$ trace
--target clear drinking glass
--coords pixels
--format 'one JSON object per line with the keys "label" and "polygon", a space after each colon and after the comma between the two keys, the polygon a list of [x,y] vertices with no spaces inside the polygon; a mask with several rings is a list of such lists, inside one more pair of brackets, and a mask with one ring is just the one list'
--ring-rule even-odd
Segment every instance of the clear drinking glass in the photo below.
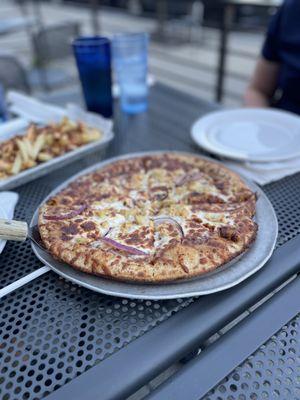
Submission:
{"label": "clear drinking glass", "polygon": [[148,105],[148,91],[147,82],[148,60],[148,48],[149,38],[147,33],[127,33],[125,34],[119,34],[115,35],[112,42],[113,54],[113,62],[116,79],[120,89],[120,93],[121,107],[124,112],[131,114],[142,112],[146,110]]}

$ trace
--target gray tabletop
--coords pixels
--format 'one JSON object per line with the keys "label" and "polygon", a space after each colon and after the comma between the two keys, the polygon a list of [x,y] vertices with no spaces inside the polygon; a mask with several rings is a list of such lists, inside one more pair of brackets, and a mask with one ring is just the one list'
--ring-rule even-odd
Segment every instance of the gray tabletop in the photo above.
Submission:
{"label": "gray tabletop", "polygon": [[[195,145],[190,136],[190,128],[194,121],[201,116],[220,107],[217,104],[203,100],[198,99],[161,84],[157,84],[150,90],[149,101],[149,108],[147,112],[134,115],[130,115],[122,113],[117,100],[115,104],[114,115],[114,127],[115,137],[104,156],[106,158],[129,153],[156,150],[177,150],[193,152],[200,152],[199,148]],[[71,102],[83,105],[81,92],[79,86],[69,90],[40,97],[40,99],[50,102],[57,105],[62,105]],[[54,187],[65,178],[100,160],[100,155],[95,152],[94,156],[80,162],[73,164],[68,168],[51,175],[49,180]]]}
{"label": "gray tabletop", "polygon": [[[201,116],[219,107],[214,103],[199,99],[183,93],[161,84],[156,84],[150,91],[148,112],[134,115],[127,115],[121,112],[117,101],[115,107],[115,129],[116,137],[108,153],[108,156],[117,155],[135,151],[156,150],[162,149],[175,150],[198,151],[190,137],[190,128],[193,122]],[[77,87],[57,94],[48,94],[41,98],[56,104],[61,105],[71,102],[82,104],[82,97],[79,87]]]}
{"label": "gray tabletop", "polygon": [[[172,363],[196,347],[275,288],[299,269],[300,249],[300,217],[298,203],[300,192],[300,174],[264,187],[274,206],[279,220],[279,235],[276,252],[269,263],[258,273],[233,289],[214,295],[182,300],[152,301],[136,301],[100,295],[72,284],[51,272],[2,299],[0,303],[0,341],[1,345],[0,396],[4,399],[40,399],[49,395],[49,400],[66,398],[92,400],[124,399]],[[161,85],[156,85],[151,89],[148,112],[134,116],[123,115],[116,105],[115,120],[115,138],[104,157],[144,150],[180,150],[194,152],[199,151],[190,138],[189,129],[195,118],[217,108],[214,104],[203,101]],[[37,206],[54,187],[69,176],[98,161],[103,155],[96,152],[93,156],[74,163],[60,171],[18,188],[20,199],[16,212],[16,218],[30,220]],[[2,287],[41,266],[31,251],[30,244],[25,242],[21,244],[8,243],[0,258],[0,280]],[[59,105],[69,101],[80,101],[80,92],[76,89],[59,95],[50,95],[46,98]]]}

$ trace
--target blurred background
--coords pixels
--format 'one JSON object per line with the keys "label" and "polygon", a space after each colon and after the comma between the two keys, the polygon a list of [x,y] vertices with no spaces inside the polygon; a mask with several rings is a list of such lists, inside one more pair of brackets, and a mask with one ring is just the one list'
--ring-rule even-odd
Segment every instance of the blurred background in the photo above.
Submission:
{"label": "blurred background", "polygon": [[0,81],[5,90],[13,88],[34,94],[72,90],[79,83],[75,64],[70,45],[72,39],[80,34],[109,36],[117,32],[133,32],[142,31],[150,33],[149,69],[154,80],[201,98],[211,101],[217,101],[227,106],[240,106],[242,101],[242,95],[252,73],[256,59],[260,51],[268,21],[277,8],[281,4],[281,0],[205,0],[198,1],[184,0],[110,0],[0,0]]}

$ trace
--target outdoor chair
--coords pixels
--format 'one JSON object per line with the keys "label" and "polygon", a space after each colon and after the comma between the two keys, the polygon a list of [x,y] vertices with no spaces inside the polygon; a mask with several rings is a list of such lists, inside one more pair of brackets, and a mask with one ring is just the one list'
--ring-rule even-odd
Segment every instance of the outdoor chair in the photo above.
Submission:
{"label": "outdoor chair", "polygon": [[35,59],[34,62],[36,67],[31,75],[31,81],[34,86],[40,83],[45,90],[49,90],[55,87],[61,86],[69,82],[72,78],[62,67],[54,68],[49,66],[55,62],[59,62],[68,59],[72,54],[72,50],[71,46],[72,40],[80,34],[80,25],[76,22],[69,22],[48,27],[44,27],[37,32],[33,33],[32,38]]}
{"label": "outdoor chair", "polygon": [[27,93],[31,92],[30,86],[25,69],[19,61],[19,60],[12,56],[8,55],[0,54],[0,83],[5,92],[8,89],[13,89]]}
{"label": "outdoor chair", "polygon": [[128,0],[127,7],[128,11],[133,15],[138,16],[142,15],[143,9],[142,5],[140,0]]}
{"label": "outdoor chair", "polygon": [[187,15],[177,19],[172,20],[167,23],[167,31],[169,31],[169,34],[177,34],[180,32],[184,39],[190,42],[200,42],[203,38],[203,28],[204,10],[204,6],[202,1],[197,0],[192,3],[190,10]]}

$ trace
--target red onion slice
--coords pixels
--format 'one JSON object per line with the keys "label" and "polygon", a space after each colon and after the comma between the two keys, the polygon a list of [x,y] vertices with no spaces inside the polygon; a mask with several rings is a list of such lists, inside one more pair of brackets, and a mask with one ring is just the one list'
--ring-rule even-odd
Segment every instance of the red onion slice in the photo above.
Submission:
{"label": "red onion slice", "polygon": [[108,245],[119,250],[135,255],[139,255],[148,256],[148,253],[145,252],[130,246],[125,245],[118,242],[113,239],[106,237],[104,237],[100,239]]}
{"label": "red onion slice", "polygon": [[203,176],[203,174],[199,172],[195,172],[191,173],[188,173],[183,176],[179,177],[180,178],[176,180],[175,183],[176,186],[181,186],[186,183],[197,180],[197,179],[201,179]]}
{"label": "red onion slice", "polygon": [[156,200],[161,201],[167,198],[168,196],[168,192],[163,192],[165,193],[161,193],[155,194],[152,198],[152,200]]}
{"label": "red onion slice", "polygon": [[183,238],[184,236],[184,234],[183,229],[179,223],[173,218],[168,216],[169,217],[157,217],[153,219],[154,223],[156,226],[160,224],[165,223],[165,222],[173,224],[177,229],[180,233]]}
{"label": "red onion slice", "polygon": [[158,186],[160,187],[154,187],[151,189],[149,190],[151,191],[150,195],[150,199],[152,200],[156,200],[161,201],[167,198],[169,193],[169,191],[167,187],[163,186]]}
{"label": "red onion slice", "polygon": [[69,219],[74,217],[82,213],[88,206],[86,205],[81,205],[78,209],[74,210],[62,215],[45,215],[44,218],[48,220],[60,220]]}

